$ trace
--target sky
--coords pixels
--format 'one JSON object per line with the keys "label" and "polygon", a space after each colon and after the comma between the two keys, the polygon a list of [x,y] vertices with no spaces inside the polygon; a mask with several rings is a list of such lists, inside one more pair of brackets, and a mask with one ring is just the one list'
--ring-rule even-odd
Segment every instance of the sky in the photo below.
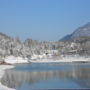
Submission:
{"label": "sky", "polygon": [[12,37],[19,37],[23,40],[30,38],[34,40],[44,41],[56,41],[60,39],[65,36],[65,35],[70,34],[76,29],[79,27],[80,27],[89,22],[90,22],[90,0],[0,0],[0,32],[4,33]]}

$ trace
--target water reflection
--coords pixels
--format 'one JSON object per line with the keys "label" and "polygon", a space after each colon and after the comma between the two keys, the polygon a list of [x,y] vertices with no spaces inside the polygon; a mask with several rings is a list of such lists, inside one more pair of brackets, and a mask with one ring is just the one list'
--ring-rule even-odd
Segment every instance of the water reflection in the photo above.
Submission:
{"label": "water reflection", "polygon": [[62,80],[60,81],[67,79],[71,80],[79,85],[83,88],[90,88],[90,68],[74,68],[70,70],[65,70],[59,71],[61,70],[56,70],[52,71],[54,70],[46,71],[40,71],[36,72],[36,71],[33,72],[27,71],[11,70],[6,70],[5,74],[4,75],[1,80],[1,83],[11,88],[16,88],[20,87],[23,83],[29,83],[27,84],[32,85],[40,82],[40,81],[53,79],[56,78],[59,80]]}

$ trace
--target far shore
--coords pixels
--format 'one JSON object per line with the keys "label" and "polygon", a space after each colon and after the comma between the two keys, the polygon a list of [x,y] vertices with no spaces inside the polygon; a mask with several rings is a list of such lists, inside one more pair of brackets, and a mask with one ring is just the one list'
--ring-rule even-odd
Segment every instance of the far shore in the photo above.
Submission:
{"label": "far shore", "polygon": [[19,57],[9,56],[5,58],[4,62],[1,62],[1,64],[11,65],[19,63],[44,63],[57,62],[67,62],[65,63],[70,62],[80,62],[78,63],[83,62],[90,62],[90,57],[85,58],[87,57],[66,57],[55,59],[51,59],[47,58],[43,59],[42,58],[40,59],[36,58],[38,59],[32,59],[28,60],[30,59]]}
{"label": "far shore", "polygon": [[80,58],[72,57],[65,57],[65,58],[53,60],[54,59],[40,59],[34,60],[30,60],[31,64],[32,62],[35,63],[45,63],[58,62],[67,62],[65,63],[72,62],[83,63],[87,62],[85,63],[89,63],[90,62],[90,58],[78,57]]}

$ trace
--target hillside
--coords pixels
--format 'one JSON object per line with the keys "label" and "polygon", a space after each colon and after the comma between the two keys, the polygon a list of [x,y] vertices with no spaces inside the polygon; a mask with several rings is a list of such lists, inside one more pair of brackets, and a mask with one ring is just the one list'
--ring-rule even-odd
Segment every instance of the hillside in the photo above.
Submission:
{"label": "hillside", "polygon": [[43,54],[50,53],[51,54],[52,53],[57,49],[55,48],[59,48],[58,47],[57,43],[53,42],[44,41],[42,42],[36,41],[38,40],[26,39],[26,40],[22,42],[19,38],[13,38],[6,35],[2,33],[0,33],[0,59],[2,62],[3,58],[4,58],[8,56],[22,57],[25,58],[31,59],[33,55],[35,57],[41,58],[41,56],[39,57],[39,55],[45,55]]}
{"label": "hillside", "polygon": [[68,35],[67,35],[63,38],[61,39],[64,40],[69,40],[74,38],[85,37],[90,37],[90,22],[85,25],[76,29],[72,34]]}
{"label": "hillside", "polygon": [[19,38],[13,38],[6,35],[2,33],[0,33],[0,60],[2,60],[6,57],[11,56],[17,57],[28,58],[29,60],[31,59],[35,59],[33,60],[37,59],[48,58],[54,57],[52,58],[57,59],[58,56],[59,58],[63,56],[72,55],[70,56],[76,55],[83,56],[87,55],[90,56],[90,23],[87,24],[81,27],[76,30],[72,34],[65,37],[62,40],[54,42],[50,42],[46,41],[40,42],[36,40],[33,40],[29,38],[22,42]]}

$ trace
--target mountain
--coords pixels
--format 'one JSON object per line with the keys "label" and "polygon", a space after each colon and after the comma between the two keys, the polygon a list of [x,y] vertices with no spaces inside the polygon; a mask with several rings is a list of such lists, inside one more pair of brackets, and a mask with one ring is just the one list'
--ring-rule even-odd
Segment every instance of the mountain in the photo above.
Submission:
{"label": "mountain", "polygon": [[10,37],[5,34],[1,32],[0,33],[0,39],[4,38],[5,39],[11,39],[11,37]]}
{"label": "mountain", "polygon": [[90,22],[85,25],[76,29],[72,34],[68,35],[61,39],[62,40],[69,40],[74,38],[85,37],[90,37]]}

